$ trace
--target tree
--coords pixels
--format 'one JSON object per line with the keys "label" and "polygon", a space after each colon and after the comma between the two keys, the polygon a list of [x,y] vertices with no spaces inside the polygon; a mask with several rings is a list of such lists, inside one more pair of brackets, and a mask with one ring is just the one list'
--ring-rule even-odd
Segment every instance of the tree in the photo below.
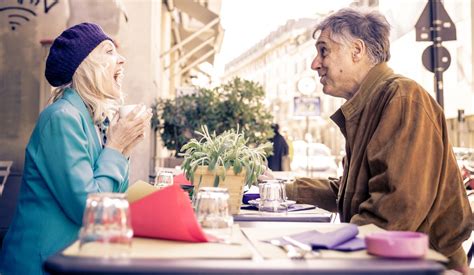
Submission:
{"label": "tree", "polygon": [[213,89],[199,88],[196,93],[182,96],[171,99],[161,99],[152,106],[154,115],[152,127],[159,132],[165,147],[169,150],[173,150],[176,155],[191,138],[198,138],[196,131],[200,130],[202,125],[206,125],[211,133],[215,131],[217,135],[229,130],[238,128],[244,131],[249,143],[255,146],[266,142],[273,134],[271,127],[273,117],[263,103],[265,94],[262,87],[258,83],[238,78],[234,78],[227,83]]}

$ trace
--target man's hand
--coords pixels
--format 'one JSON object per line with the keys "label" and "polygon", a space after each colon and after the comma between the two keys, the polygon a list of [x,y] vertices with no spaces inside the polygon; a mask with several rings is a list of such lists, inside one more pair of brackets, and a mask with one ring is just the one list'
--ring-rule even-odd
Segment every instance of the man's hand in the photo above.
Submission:
{"label": "man's hand", "polygon": [[275,179],[274,174],[273,176],[272,170],[267,167],[267,169],[265,170],[263,174],[261,174],[258,178],[259,183],[260,181],[271,180]]}

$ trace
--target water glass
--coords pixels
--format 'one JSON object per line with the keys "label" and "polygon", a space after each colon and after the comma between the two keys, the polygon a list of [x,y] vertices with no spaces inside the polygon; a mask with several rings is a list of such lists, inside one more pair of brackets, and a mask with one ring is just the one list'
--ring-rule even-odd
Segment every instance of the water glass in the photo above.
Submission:
{"label": "water glass", "polygon": [[229,194],[226,188],[208,187],[201,187],[196,195],[195,206],[195,210],[197,219],[203,230],[211,239],[216,239],[216,241],[228,243],[231,241],[232,233],[233,218],[229,211]]}
{"label": "water glass", "polygon": [[261,214],[269,214],[286,215],[288,211],[288,207],[286,202],[287,198],[286,195],[285,184],[280,181],[276,180],[268,180],[259,184],[260,199],[259,202],[259,210]]}
{"label": "water glass", "polygon": [[160,189],[165,187],[173,185],[173,178],[174,176],[172,172],[170,171],[169,171],[164,170],[160,171],[155,179],[155,183],[154,186]]}
{"label": "water glass", "polygon": [[129,210],[129,204],[123,193],[95,193],[87,195],[86,208],[83,217],[83,223],[79,233],[79,254],[85,256],[101,256],[107,258],[115,258],[126,257],[130,255],[133,232]]}

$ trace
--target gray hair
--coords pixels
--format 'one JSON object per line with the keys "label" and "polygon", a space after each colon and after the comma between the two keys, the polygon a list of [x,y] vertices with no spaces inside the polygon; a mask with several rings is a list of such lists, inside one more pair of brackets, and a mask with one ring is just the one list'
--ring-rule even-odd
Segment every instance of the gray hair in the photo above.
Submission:
{"label": "gray hair", "polygon": [[389,61],[390,57],[390,44],[389,40],[390,30],[390,26],[385,17],[380,12],[373,10],[366,10],[350,8],[344,8],[330,15],[318,23],[313,33],[313,38],[320,31],[327,29],[329,29],[331,38],[338,42],[347,43],[356,39],[361,39],[366,45],[369,58],[375,64]]}

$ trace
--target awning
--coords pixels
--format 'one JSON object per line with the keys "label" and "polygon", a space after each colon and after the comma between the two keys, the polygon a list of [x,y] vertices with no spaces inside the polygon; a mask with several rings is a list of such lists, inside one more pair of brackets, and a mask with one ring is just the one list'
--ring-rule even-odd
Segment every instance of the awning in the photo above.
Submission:
{"label": "awning", "polygon": [[171,67],[180,64],[180,70],[177,71],[177,74],[183,74],[195,67],[204,62],[208,62],[212,64],[214,60],[215,53],[219,51],[223,37],[223,30],[220,21],[219,15],[205,7],[193,1],[187,0],[167,0],[168,7],[177,9],[186,15],[180,17],[180,22],[173,20],[173,28],[175,35],[176,44],[159,56],[162,58],[179,50],[180,54],[178,59],[173,61],[170,65],[165,66],[165,71]]}

